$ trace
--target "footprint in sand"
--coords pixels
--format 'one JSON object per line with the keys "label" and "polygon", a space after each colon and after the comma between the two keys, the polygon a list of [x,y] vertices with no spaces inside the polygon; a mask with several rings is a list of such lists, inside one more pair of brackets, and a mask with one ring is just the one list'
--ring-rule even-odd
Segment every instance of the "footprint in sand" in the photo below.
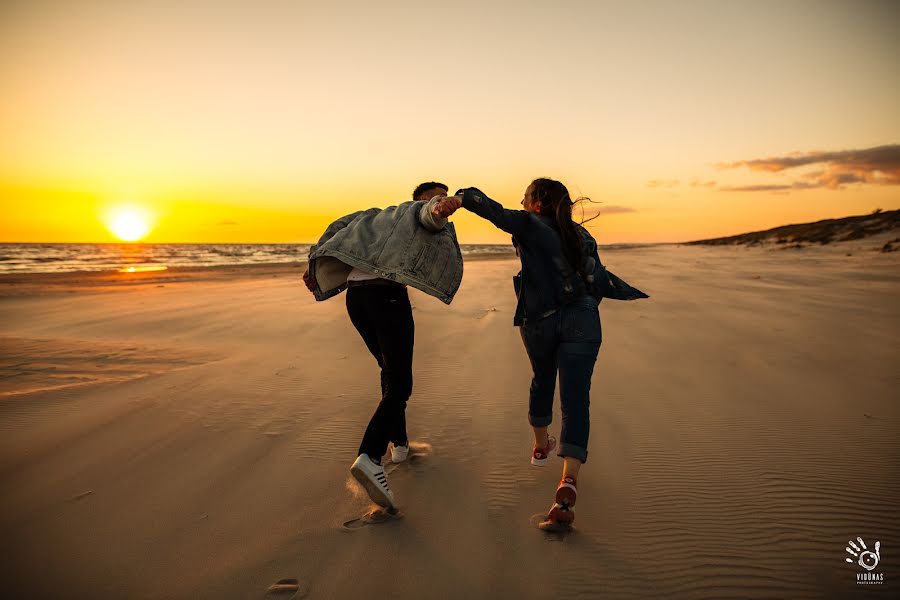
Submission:
{"label": "footprint in sand", "polygon": [[410,452],[406,460],[400,463],[394,463],[389,460],[384,468],[386,475],[390,475],[394,471],[407,464],[417,464],[421,462],[431,454],[431,447],[429,444],[410,442]]}
{"label": "footprint in sand", "polygon": [[530,517],[529,521],[532,526],[536,527],[545,533],[548,541],[553,541],[564,542],[567,536],[575,532],[573,525],[556,523],[547,519],[547,513],[538,513]]}
{"label": "footprint in sand", "polygon": [[307,595],[305,590],[301,590],[297,579],[281,579],[269,587],[264,596],[264,600],[299,600]]}
{"label": "footprint in sand", "polygon": [[397,508],[385,509],[378,507],[357,518],[346,521],[342,524],[342,529],[346,531],[354,531],[369,525],[374,525],[381,524],[402,519],[404,515]]}

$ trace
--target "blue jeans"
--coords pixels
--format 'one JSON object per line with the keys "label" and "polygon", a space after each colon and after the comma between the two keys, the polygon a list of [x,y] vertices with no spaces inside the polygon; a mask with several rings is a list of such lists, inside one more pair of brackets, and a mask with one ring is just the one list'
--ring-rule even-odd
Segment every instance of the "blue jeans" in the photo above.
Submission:
{"label": "blue jeans", "polygon": [[589,413],[591,378],[602,340],[602,333],[597,300],[589,295],[562,307],[551,315],[536,321],[527,321],[521,328],[521,334],[533,371],[529,402],[529,423],[535,427],[547,427],[552,421],[552,409],[558,371],[562,420],[559,455],[571,457],[586,463],[590,423]]}

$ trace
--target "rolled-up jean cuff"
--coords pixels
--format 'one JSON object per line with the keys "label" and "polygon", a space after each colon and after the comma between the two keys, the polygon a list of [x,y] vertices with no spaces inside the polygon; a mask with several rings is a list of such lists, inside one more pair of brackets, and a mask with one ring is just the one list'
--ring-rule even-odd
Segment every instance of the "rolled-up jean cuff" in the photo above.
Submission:
{"label": "rolled-up jean cuff", "polygon": [[541,417],[537,417],[530,414],[529,413],[528,417],[530,425],[534,427],[546,427],[550,425],[552,421],[552,415]]}
{"label": "rolled-up jean cuff", "polygon": [[572,444],[562,443],[558,452],[559,457],[570,457],[581,461],[582,463],[586,463],[587,457],[587,451],[586,449]]}

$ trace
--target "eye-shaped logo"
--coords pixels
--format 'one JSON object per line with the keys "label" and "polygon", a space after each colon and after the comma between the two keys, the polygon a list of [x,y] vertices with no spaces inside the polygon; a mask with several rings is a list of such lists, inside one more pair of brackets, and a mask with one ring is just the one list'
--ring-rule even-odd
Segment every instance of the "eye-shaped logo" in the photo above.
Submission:
{"label": "eye-shaped logo", "polygon": [[848,542],[849,545],[845,551],[855,558],[847,557],[846,561],[851,564],[855,562],[869,572],[876,568],[880,560],[880,541],[875,541],[874,552],[870,551],[861,537],[856,537],[858,544],[853,542],[852,540]]}

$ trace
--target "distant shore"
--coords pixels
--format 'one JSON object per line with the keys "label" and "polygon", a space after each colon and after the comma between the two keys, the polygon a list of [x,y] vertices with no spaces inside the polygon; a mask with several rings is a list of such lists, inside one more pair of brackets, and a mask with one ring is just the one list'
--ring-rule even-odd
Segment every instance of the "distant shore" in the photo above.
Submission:
{"label": "distant shore", "polygon": [[883,240],[883,251],[890,252],[900,248],[900,209],[887,211],[878,210],[869,214],[833,219],[827,219],[814,222],[786,225],[765,230],[745,233],[737,235],[686,242],[686,245],[748,245],[752,246],[770,244],[799,248],[809,245],[825,245],[837,242],[849,242],[877,237]]}

